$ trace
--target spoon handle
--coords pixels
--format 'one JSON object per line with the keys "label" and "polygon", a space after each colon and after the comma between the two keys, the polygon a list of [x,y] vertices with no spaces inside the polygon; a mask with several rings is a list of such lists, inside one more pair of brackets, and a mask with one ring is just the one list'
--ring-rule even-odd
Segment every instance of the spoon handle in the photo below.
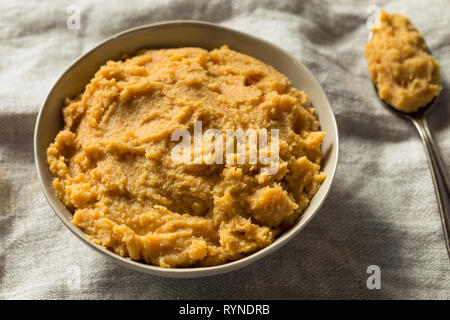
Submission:
{"label": "spoon handle", "polygon": [[426,151],[428,162],[430,167],[438,203],[444,234],[446,246],[449,255],[450,257],[450,190],[449,183],[444,164],[440,156],[429,129],[424,115],[421,117],[410,118],[418,131]]}

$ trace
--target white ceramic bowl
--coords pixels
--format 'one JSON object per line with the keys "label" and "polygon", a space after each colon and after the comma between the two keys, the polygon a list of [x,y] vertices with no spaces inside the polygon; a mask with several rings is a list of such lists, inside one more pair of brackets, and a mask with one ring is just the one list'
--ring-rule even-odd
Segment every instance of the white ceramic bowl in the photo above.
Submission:
{"label": "white ceramic bowl", "polygon": [[[35,128],[34,143],[35,160],[38,174],[43,192],[53,210],[67,227],[86,244],[118,264],[139,271],[159,276],[184,278],[214,275],[234,270],[254,262],[281,247],[301,231],[318,211],[324,202],[334,178],[338,160],[338,134],[335,119],[324,91],[307,68],[291,55],[282,49],[268,42],[247,34],[214,24],[194,21],[174,21],[143,26],[125,31],[109,38],[79,58],[63,73],[50,90],[41,107]],[[140,48],[163,48],[192,46],[210,49],[217,48],[225,44],[235,50],[257,58],[274,67],[288,77],[293,85],[307,94],[312,105],[316,110],[321,128],[326,134],[322,147],[324,153],[323,170],[328,176],[296,224],[286,231],[270,245],[242,259],[218,266],[195,268],[178,268],[168,269],[137,262],[120,256],[90,241],[82,230],[71,223],[72,214],[58,198],[52,186],[52,177],[46,161],[46,149],[63,126],[62,111],[64,97],[71,97],[83,91],[85,87],[99,67],[109,60],[118,60],[124,52],[132,55]]]}

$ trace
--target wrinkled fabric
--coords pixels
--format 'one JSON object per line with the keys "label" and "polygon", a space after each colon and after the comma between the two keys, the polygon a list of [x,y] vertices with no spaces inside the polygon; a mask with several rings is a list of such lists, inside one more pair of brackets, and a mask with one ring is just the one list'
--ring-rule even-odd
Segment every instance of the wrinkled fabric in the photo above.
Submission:
{"label": "wrinkled fabric", "polygon": [[[444,88],[437,107],[427,118],[449,172],[450,168],[449,84],[450,80],[450,4],[447,0],[424,1],[414,0],[388,1],[260,1],[180,0],[140,1],[136,0],[118,1],[14,1],[0,0],[0,287],[0,299],[302,299],[331,298],[335,299],[450,298],[450,263],[445,247],[436,198],[425,153],[417,133],[409,121],[397,118],[382,106],[372,88],[364,57],[364,46],[369,34],[366,22],[370,14],[366,9],[373,3],[389,12],[407,15],[424,35],[431,50],[440,63]],[[284,247],[254,264],[227,274],[197,279],[168,279],[139,273],[117,266],[82,243],[60,222],[47,203],[40,189],[33,158],[33,131],[39,107],[54,81],[78,57],[109,36],[129,28],[151,23],[177,19],[192,19],[209,21],[250,33],[272,42],[290,52],[307,66],[322,85],[330,101],[337,120],[340,136],[340,159],[333,187],[325,204],[310,224]],[[381,272],[381,289],[368,290],[369,265],[378,265]],[[71,14],[70,5],[79,6],[81,17],[79,29],[68,29],[67,20]]]}

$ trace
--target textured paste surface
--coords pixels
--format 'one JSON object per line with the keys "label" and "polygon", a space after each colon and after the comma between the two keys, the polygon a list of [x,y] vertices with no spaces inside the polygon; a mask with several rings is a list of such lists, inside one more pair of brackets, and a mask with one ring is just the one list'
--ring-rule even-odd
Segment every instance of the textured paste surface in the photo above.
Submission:
{"label": "textured paste surface", "polygon": [[377,85],[379,96],[396,109],[406,112],[415,112],[421,107],[425,106],[441,91],[439,65],[435,58],[429,54],[423,37],[410,22],[408,18],[400,15],[389,14],[382,10],[380,17],[380,27],[373,30],[373,36],[371,40],[366,46],[366,57],[372,81]]}
{"label": "textured paste surface", "polygon": [[[58,196],[74,214],[73,223],[79,227],[94,241],[122,256],[164,267],[184,267],[217,265],[243,257],[270,244],[280,232],[292,225],[303,211],[326,177],[320,170],[322,132],[304,93],[290,86],[288,79],[273,68],[248,56],[223,47],[209,52],[199,48],[187,48],[141,51],[134,57],[120,61],[110,61],[99,70],[83,92],[73,100],[67,99],[63,112],[65,126],[48,149],[48,163],[55,180],[53,184]],[[171,160],[171,151],[177,142],[171,142],[171,133],[178,128],[193,131],[194,121],[203,121],[203,129],[279,129],[279,171],[274,175],[261,175],[261,164],[191,164],[181,165]]]}

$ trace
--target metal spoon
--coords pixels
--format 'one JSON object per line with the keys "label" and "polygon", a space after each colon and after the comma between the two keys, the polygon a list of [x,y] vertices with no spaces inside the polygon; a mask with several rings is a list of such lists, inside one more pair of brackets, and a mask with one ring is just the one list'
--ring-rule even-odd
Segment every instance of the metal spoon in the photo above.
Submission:
{"label": "metal spoon", "polygon": [[[395,114],[411,121],[418,131],[426,152],[428,161],[430,168],[437,198],[446,246],[449,257],[450,257],[450,186],[449,179],[446,172],[444,164],[433,139],[426,120],[427,113],[436,105],[438,99],[437,95],[433,100],[424,107],[418,109],[418,111],[411,113],[402,112],[394,108],[385,101],[381,99],[383,105],[389,110]],[[378,96],[378,91],[377,86],[373,83]]]}

